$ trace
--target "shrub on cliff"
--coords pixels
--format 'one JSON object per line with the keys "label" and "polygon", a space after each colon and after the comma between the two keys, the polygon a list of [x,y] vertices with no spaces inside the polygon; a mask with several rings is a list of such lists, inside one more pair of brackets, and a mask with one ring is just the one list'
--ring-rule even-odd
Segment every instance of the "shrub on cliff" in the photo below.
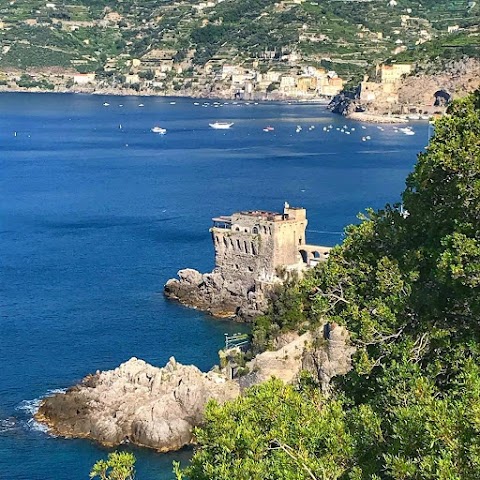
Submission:
{"label": "shrub on cliff", "polygon": [[420,154],[414,172],[408,177],[402,208],[388,205],[377,213],[369,209],[359,225],[348,227],[345,242],[331,251],[328,261],[318,266],[298,284],[290,286],[276,298],[269,311],[256,325],[256,332],[262,332],[265,345],[278,330],[316,324],[321,320],[346,325],[357,348],[352,372],[336,380],[332,396],[327,399],[308,389],[299,391],[273,383],[252,389],[246,397],[221,407],[212,404],[208,409],[205,427],[197,431],[199,447],[185,473],[190,480],[217,479],[389,479],[480,479],[480,264],[480,91],[467,98],[456,102],[449,108],[449,115],[437,123],[435,134],[425,152]]}

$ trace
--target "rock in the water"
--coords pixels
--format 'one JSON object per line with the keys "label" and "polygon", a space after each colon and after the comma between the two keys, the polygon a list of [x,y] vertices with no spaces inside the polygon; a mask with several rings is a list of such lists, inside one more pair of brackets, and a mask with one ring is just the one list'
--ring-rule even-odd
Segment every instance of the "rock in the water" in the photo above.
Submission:
{"label": "rock in the water", "polygon": [[[95,373],[84,378],[80,384],[71,388],[65,393],[59,393],[44,399],[36,416],[37,420],[48,425],[52,433],[67,437],[89,438],[111,446],[126,442],[163,451],[176,450],[192,442],[192,429],[203,421],[204,409],[208,400],[214,399],[221,403],[236,398],[242,389],[266,381],[273,376],[287,383],[295,383],[302,370],[310,370],[326,390],[332,377],[347,373],[351,367],[351,358],[354,348],[350,345],[348,332],[342,327],[330,323],[319,330],[301,335],[291,332],[278,339],[277,350],[263,352],[246,364],[250,373],[233,380],[229,379],[238,369],[235,363],[235,351],[224,367],[225,374],[212,372],[202,373],[197,367],[180,365],[172,356],[164,368],[158,368],[134,357],[113,370]],[[223,356],[224,363],[228,356],[228,350]]]}
{"label": "rock in the water", "polygon": [[237,279],[231,275],[226,279],[218,268],[210,273],[202,274],[194,269],[183,269],[178,272],[178,279],[169,279],[164,287],[165,296],[179,301],[185,305],[205,311],[217,317],[231,317],[238,316],[247,321],[262,312],[265,301],[264,295],[254,281],[250,282],[239,274]]}
{"label": "rock in the water", "polygon": [[227,381],[224,376],[211,372],[205,374],[194,366],[185,366],[178,363],[172,357],[164,368],[158,368],[134,357],[113,370],[101,372],[85,377],[80,384],[71,388],[65,393],[60,393],[44,399],[36,416],[37,420],[48,425],[53,433],[68,437],[90,438],[107,445],[117,445],[124,442],[129,442],[163,451],[176,450],[192,442],[192,429],[201,423],[205,406],[209,399],[214,399],[220,402],[235,398],[239,393],[239,388],[236,382]]}

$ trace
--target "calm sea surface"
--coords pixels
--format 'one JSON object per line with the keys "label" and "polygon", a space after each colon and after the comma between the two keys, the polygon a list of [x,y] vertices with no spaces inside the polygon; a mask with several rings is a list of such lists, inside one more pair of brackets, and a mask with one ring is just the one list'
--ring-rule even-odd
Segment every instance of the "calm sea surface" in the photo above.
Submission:
{"label": "calm sea surface", "polygon": [[[55,389],[68,387],[96,369],[111,369],[134,355],[161,367],[172,354],[182,363],[193,363],[206,370],[214,364],[225,333],[238,331],[243,327],[209,317],[165,300],[161,286],[181,268],[191,267],[206,271],[213,267],[213,252],[208,231],[211,217],[245,209],[281,209],[285,199],[292,205],[307,207],[309,222],[307,242],[331,245],[341,241],[344,226],[356,220],[356,214],[367,207],[379,207],[398,200],[406,176],[428,139],[428,125],[414,124],[415,137],[395,132],[392,126],[365,126],[333,116],[320,105],[231,104],[219,107],[196,105],[188,99],[137,98],[70,95],[0,94],[0,477],[10,480],[85,480],[93,463],[108,451],[88,441],[50,438],[30,418],[40,397]],[[171,460],[187,460],[189,451],[165,455],[137,449],[139,480],[171,479]],[[216,120],[236,122],[231,131],[212,130],[207,124]],[[149,131],[155,124],[169,129],[163,137]],[[271,133],[261,131],[267,124],[276,127]],[[350,136],[335,129],[347,126]],[[333,125],[327,134],[322,127]]]}

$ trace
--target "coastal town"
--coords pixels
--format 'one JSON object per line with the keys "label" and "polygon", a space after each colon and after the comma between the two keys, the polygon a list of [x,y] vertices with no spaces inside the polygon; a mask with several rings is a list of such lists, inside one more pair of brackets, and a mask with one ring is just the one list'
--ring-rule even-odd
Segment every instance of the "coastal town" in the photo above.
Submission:
{"label": "coastal town", "polygon": [[[373,7],[367,3],[358,8],[366,9],[365,21],[355,23],[355,12],[329,2],[324,5],[302,0],[269,1],[260,5],[251,0],[239,6],[227,0],[211,0],[204,2],[192,0],[171,0],[158,5],[153,1],[141,6],[127,1],[116,4],[108,2],[102,7],[96,4],[45,2],[37,0],[15,0],[0,9],[0,91],[38,91],[136,95],[153,95],[266,100],[327,101],[344,91],[358,86],[357,101],[361,108],[387,113],[404,113],[434,105],[436,92],[444,90],[453,98],[474,89],[479,83],[470,78],[478,74],[479,62],[468,62],[478,57],[478,5],[474,2],[443,7],[430,5],[404,5],[392,0]],[[439,76],[447,67],[424,57],[432,49],[449,48],[448,59],[468,65],[447,86],[443,80],[425,82],[425,75]],[[412,101],[407,93],[421,89],[425,84],[427,89]],[[405,79],[420,77],[419,81],[405,89]],[[451,43],[459,44],[452,51]]]}
{"label": "coastal town", "polygon": [[[204,66],[196,68],[187,82],[178,88],[178,83],[172,86],[172,75],[182,73],[186,65],[175,65],[175,61],[162,51],[150,51],[145,58],[127,60],[126,64],[129,68],[129,73],[123,76],[120,82],[111,83],[94,72],[82,73],[54,68],[31,71],[26,73],[15,70],[4,70],[0,75],[0,90],[68,92],[85,93],[107,93],[129,95],[148,95],[185,96],[203,98],[229,98],[267,100],[297,100],[330,99],[342,91],[345,81],[334,71],[328,71],[323,68],[309,65],[301,67],[294,62],[288,60],[280,66],[262,73],[257,62],[253,62],[250,68],[230,64],[223,60],[211,60]],[[106,71],[111,67],[107,66]]]}

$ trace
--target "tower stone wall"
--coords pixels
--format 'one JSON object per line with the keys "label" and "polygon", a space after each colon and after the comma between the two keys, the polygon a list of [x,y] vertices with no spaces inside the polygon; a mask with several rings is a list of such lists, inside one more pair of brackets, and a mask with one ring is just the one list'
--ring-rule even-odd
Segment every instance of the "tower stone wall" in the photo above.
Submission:
{"label": "tower stone wall", "polygon": [[286,204],[283,213],[278,213],[262,211],[251,211],[235,213],[229,216],[218,217],[213,219],[213,227],[210,229],[215,250],[215,262],[216,268],[233,273],[238,272],[247,277],[264,280],[273,279],[276,275],[279,267],[297,264],[302,261],[298,246],[305,244],[305,230],[307,225],[306,210],[302,208],[291,208]]}

